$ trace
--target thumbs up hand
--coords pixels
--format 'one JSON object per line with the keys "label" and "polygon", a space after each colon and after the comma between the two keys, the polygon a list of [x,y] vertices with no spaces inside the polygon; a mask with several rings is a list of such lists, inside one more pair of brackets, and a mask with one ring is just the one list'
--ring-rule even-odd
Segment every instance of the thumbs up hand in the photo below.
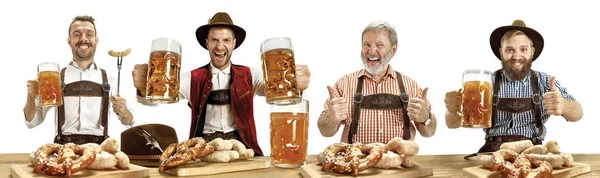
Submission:
{"label": "thumbs up hand", "polygon": [[329,103],[328,112],[331,117],[333,117],[333,122],[338,123],[339,123],[344,120],[348,119],[348,106],[346,100],[346,99],[340,97],[336,97],[333,87],[327,86],[329,92],[330,100],[329,98]]}
{"label": "thumbs up hand", "polygon": [[410,119],[416,122],[425,122],[429,117],[429,111],[427,105],[426,99],[428,88],[424,88],[422,91],[422,97],[420,98],[410,98],[407,108],[408,115]]}
{"label": "thumbs up hand", "polygon": [[556,86],[555,81],[555,77],[553,76],[550,80],[549,85],[550,83],[550,91],[545,93],[544,92],[543,99],[544,109],[546,110],[547,114],[552,115],[561,116],[564,112],[564,108],[566,101],[566,100]]}

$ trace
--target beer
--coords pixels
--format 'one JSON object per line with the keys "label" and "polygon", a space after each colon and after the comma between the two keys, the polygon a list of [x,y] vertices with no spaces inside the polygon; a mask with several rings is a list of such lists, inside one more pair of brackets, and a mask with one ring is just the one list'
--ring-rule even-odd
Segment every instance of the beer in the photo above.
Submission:
{"label": "beer", "polygon": [[43,71],[38,73],[39,87],[38,85],[39,96],[40,102],[43,107],[48,106],[58,106],[62,105],[63,101],[61,82],[59,73],[54,71]]}
{"label": "beer", "polygon": [[153,51],[150,55],[150,59],[148,67],[148,78],[146,90],[146,98],[154,102],[163,103],[172,103],[177,102],[179,98],[180,76],[181,57],[178,53],[167,51]]}
{"label": "beer", "polygon": [[266,100],[267,103],[285,104],[300,102],[300,92],[297,85],[294,54],[292,50],[283,48],[277,48],[279,49],[274,49],[264,52],[261,57],[263,65],[262,66],[264,82],[265,82]]}
{"label": "beer", "polygon": [[468,81],[463,84],[462,111],[462,126],[465,127],[487,128],[491,127],[492,107],[492,86],[491,82],[477,81]]}
{"label": "beer", "polygon": [[265,40],[261,45],[260,51],[261,53],[262,68],[266,98],[265,98],[267,103],[272,104],[284,105],[289,104],[295,104],[301,102],[301,95],[296,78],[296,70],[294,54],[291,41],[289,38],[283,37],[278,37]]}
{"label": "beer", "polygon": [[38,99],[39,97],[41,107],[61,106],[63,103],[62,82],[59,73],[60,69],[58,64],[50,62],[46,62],[38,65]]}
{"label": "beer", "polygon": [[304,164],[307,160],[308,127],[309,121],[308,113],[277,112],[273,112],[270,117],[271,117],[270,133],[271,139],[271,160],[272,164],[278,167],[286,167],[290,168],[297,167]]}

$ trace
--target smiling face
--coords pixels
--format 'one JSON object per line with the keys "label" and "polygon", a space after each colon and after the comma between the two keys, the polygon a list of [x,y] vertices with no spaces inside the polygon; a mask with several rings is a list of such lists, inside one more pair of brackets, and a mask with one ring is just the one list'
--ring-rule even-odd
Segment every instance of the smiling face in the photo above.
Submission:
{"label": "smiling face", "polygon": [[69,34],[68,43],[72,50],[73,58],[76,61],[83,61],[92,60],[96,50],[96,46],[98,42],[98,38],[96,35],[95,26],[91,22],[85,21],[76,21],[71,24]]}
{"label": "smiling face", "polygon": [[206,46],[209,52],[212,65],[216,67],[221,70],[225,68],[229,65],[231,56],[236,43],[236,40],[232,29],[228,27],[213,27],[209,29],[206,41]]}
{"label": "smiling face", "polygon": [[362,39],[362,50],[361,55],[363,63],[367,72],[372,75],[383,75],[384,72],[386,72],[387,67],[391,59],[395,53],[398,45],[392,45],[389,36],[388,32],[385,30],[369,30],[364,33]]}
{"label": "smiling face", "polygon": [[532,41],[523,33],[520,31],[513,31],[508,33],[503,38],[501,44],[500,53],[502,61],[502,66],[503,70],[507,73],[512,80],[521,80],[525,78],[529,72],[531,68],[533,56],[535,49],[532,45]]}

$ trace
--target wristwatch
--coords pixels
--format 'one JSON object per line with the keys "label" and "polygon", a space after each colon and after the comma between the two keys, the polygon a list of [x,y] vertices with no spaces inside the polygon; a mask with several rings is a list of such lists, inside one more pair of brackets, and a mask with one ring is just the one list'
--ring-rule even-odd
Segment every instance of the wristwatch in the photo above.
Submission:
{"label": "wristwatch", "polygon": [[431,118],[428,118],[427,120],[423,122],[420,122],[418,123],[424,126],[428,126],[430,123],[431,122]]}

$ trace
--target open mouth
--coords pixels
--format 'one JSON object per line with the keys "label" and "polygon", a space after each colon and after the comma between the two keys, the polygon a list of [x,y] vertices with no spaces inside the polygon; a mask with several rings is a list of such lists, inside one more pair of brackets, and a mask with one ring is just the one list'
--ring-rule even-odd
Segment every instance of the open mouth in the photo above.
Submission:
{"label": "open mouth", "polygon": [[214,55],[216,58],[216,59],[221,60],[223,60],[226,55],[226,52],[215,52]]}
{"label": "open mouth", "polygon": [[88,49],[92,46],[90,44],[86,43],[80,43],[82,44],[77,44],[76,47],[78,47],[80,49],[85,49],[83,50]]}
{"label": "open mouth", "polygon": [[510,63],[512,68],[515,69],[521,69],[523,66],[523,62],[512,62]]}
{"label": "open mouth", "polygon": [[368,58],[367,62],[368,62],[369,65],[376,65],[380,63],[380,58],[375,57],[373,58]]}

